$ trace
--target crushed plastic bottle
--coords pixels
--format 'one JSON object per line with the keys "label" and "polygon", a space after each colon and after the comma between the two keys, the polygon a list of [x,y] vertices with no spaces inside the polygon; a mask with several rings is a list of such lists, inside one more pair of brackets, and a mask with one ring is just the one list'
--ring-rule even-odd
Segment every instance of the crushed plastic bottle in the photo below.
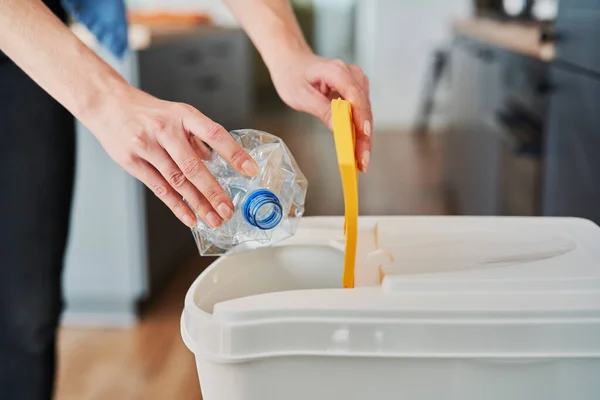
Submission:
{"label": "crushed plastic bottle", "polygon": [[288,148],[280,138],[262,131],[248,129],[229,132],[234,139],[251,155],[258,165],[258,173],[255,177],[249,178],[239,173],[232,167],[214,150],[208,160],[203,160],[206,166],[233,201],[234,209],[234,217],[217,228],[212,228],[200,218],[192,230],[200,255],[218,255],[244,251],[272,245],[294,235],[300,218],[304,212],[304,204],[307,187],[307,181]]}

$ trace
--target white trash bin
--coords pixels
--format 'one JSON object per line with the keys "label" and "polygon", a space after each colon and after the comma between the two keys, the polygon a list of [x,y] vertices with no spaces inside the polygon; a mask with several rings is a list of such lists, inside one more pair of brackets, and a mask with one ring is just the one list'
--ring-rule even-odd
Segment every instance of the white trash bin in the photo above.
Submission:
{"label": "white trash bin", "polygon": [[343,218],[304,218],[296,236],[276,247],[221,258],[198,277],[187,293],[181,325],[183,339],[195,356],[204,400],[401,400],[600,400],[600,228],[587,220],[562,218],[432,217],[361,217],[356,289],[341,289],[343,254],[336,239],[342,234]]}

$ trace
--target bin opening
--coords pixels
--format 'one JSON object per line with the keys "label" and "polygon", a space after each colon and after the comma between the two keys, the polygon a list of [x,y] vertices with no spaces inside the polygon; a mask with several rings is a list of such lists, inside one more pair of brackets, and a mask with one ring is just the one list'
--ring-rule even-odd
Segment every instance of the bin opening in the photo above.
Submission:
{"label": "bin opening", "polygon": [[290,245],[259,249],[252,252],[231,255],[218,260],[218,268],[211,267],[205,272],[206,278],[199,282],[195,289],[194,302],[202,310],[209,313],[213,313],[213,308],[216,303],[239,298],[267,293],[284,291],[314,289],[341,288],[344,260],[344,253],[339,250],[329,246],[308,245]]}

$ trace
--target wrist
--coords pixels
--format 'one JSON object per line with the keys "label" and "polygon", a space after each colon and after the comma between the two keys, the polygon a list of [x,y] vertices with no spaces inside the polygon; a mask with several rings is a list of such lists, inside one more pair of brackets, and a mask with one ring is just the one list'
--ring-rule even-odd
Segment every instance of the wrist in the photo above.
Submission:
{"label": "wrist", "polygon": [[300,32],[293,32],[289,30],[280,30],[271,34],[269,40],[263,40],[264,46],[257,46],[259,52],[269,70],[276,69],[283,65],[287,65],[300,57],[308,56],[313,54],[312,50]]}
{"label": "wrist", "polygon": [[91,80],[87,86],[80,91],[75,102],[76,105],[73,114],[84,124],[91,124],[95,118],[103,114],[106,109],[110,108],[112,104],[119,99],[126,97],[129,90],[131,90],[131,86],[117,73],[111,69]]}
{"label": "wrist", "polygon": [[272,74],[290,67],[290,66],[298,64],[300,60],[314,55],[314,54],[308,45],[304,46],[295,43],[287,42],[271,50],[268,55],[262,55],[264,61],[270,73]]}

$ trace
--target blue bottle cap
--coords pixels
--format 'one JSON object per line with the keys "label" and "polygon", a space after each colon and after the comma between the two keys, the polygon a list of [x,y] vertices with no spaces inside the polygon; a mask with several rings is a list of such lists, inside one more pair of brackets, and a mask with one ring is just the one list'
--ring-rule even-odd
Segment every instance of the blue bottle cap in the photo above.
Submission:
{"label": "blue bottle cap", "polygon": [[248,196],[243,205],[243,214],[246,221],[251,225],[263,230],[269,230],[275,228],[281,221],[283,217],[283,210],[279,198],[272,192],[265,189],[260,189],[253,192]]}

